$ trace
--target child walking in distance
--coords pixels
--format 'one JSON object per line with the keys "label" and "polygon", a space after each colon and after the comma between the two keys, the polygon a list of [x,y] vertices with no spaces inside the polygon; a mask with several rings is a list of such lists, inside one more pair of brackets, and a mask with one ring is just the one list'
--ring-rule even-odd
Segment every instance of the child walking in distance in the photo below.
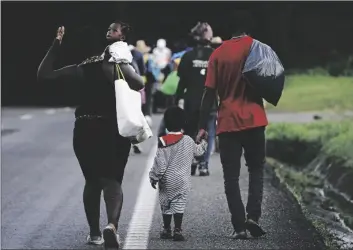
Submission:
{"label": "child walking in distance", "polygon": [[[182,132],[186,122],[184,110],[178,107],[171,107],[164,113],[164,122],[168,133],[158,139],[158,147],[153,166],[149,174],[150,180],[152,187],[156,189],[156,185],[158,182],[159,190],[159,198],[163,219],[164,226],[160,236],[163,239],[172,239],[175,241],[181,241],[185,240],[181,228],[184,211],[186,206],[187,200],[191,185],[191,163],[195,156],[202,156],[207,149],[207,140],[206,142],[207,133],[201,140],[200,144],[196,144],[193,139]],[[171,221],[173,216],[175,226],[173,236],[171,229]]]}

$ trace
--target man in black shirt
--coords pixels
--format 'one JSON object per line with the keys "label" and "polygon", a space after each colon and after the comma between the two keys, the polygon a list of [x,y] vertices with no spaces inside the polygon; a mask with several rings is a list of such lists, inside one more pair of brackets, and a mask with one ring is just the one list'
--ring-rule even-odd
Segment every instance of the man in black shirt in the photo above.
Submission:
{"label": "man in black shirt", "polygon": [[[180,78],[176,94],[176,105],[178,105],[180,100],[184,99],[184,107],[187,117],[187,125],[185,129],[185,134],[190,136],[195,139],[198,131],[198,123],[200,108],[206,77],[208,62],[210,56],[214,50],[210,47],[210,42],[213,36],[212,27],[207,23],[199,23],[191,30],[191,35],[196,43],[196,46],[191,50],[185,53],[181,59],[178,69],[178,75]],[[208,166],[208,161],[209,153],[205,153],[206,157],[201,157],[199,168],[200,176],[205,176],[209,175]],[[197,164],[196,160],[192,166],[191,174],[195,175]],[[216,117],[216,105],[214,107],[213,117]],[[211,142],[207,150],[210,152],[212,145]]]}

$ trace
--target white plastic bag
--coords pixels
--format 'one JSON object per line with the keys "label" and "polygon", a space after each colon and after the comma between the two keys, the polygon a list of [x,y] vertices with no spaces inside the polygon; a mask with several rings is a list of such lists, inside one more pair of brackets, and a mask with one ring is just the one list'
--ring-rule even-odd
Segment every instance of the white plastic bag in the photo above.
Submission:
{"label": "white plastic bag", "polygon": [[[151,130],[142,112],[141,107],[141,96],[140,92],[132,90],[124,79],[115,80],[116,111],[117,113],[117,121],[119,132],[121,136],[129,138],[134,144],[143,142],[149,138],[153,135]],[[119,66],[117,66],[117,70],[122,76],[122,73]]]}
{"label": "white plastic bag", "polygon": [[[108,49],[110,55],[109,62],[122,63],[131,63],[133,58],[131,52],[127,43],[120,41],[119,41],[110,45],[105,49],[107,50]],[[105,56],[105,52],[100,56],[104,56],[103,57]]]}
{"label": "white plastic bag", "polygon": [[284,74],[284,68],[280,60],[276,54],[271,47],[254,39],[248,56],[244,65],[243,71],[243,75],[247,78],[250,84],[256,89],[260,96],[270,103],[276,106],[282,94],[285,79]]}

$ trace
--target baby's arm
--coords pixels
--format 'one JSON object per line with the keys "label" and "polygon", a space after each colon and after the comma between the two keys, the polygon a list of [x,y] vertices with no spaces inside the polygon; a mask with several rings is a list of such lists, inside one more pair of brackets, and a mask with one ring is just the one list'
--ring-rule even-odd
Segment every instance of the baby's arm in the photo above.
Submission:
{"label": "baby's arm", "polygon": [[206,152],[208,144],[206,140],[202,139],[204,140],[201,140],[200,144],[196,144],[195,142],[195,146],[194,155],[198,157],[203,155]]}

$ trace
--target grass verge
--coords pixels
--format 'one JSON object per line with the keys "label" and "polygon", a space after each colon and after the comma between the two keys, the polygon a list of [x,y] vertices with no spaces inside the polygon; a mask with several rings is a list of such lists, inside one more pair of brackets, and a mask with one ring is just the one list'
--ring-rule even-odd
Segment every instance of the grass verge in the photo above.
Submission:
{"label": "grass verge", "polygon": [[[338,215],[336,227],[340,219],[344,221],[345,225],[353,229],[353,191],[352,187],[353,177],[353,120],[345,120],[343,121],[319,121],[307,124],[299,124],[279,123],[270,125],[267,130],[267,148],[268,162],[281,182],[285,184],[300,204],[304,212],[312,223],[324,238],[327,246],[331,249],[337,249],[337,237],[332,235],[326,227],[333,222],[332,216]],[[319,217],[310,211],[319,212]]]}
{"label": "grass verge", "polygon": [[299,74],[297,75],[290,75],[286,77],[285,88],[281,99],[279,102],[277,107],[273,107],[271,104],[267,104],[267,109],[269,110],[273,109],[281,111],[290,111],[294,112],[305,111],[340,111],[353,110],[353,100],[352,96],[353,90],[353,77],[334,77],[322,75],[311,74]]}
{"label": "grass verge", "polygon": [[312,225],[317,231],[322,238],[327,249],[330,250],[339,249],[339,246],[335,240],[335,238],[329,232],[326,225],[321,221],[315,218],[309,211],[306,206],[302,195],[305,186],[312,183],[308,180],[312,179],[303,174],[287,168],[282,164],[276,160],[272,158],[267,158],[267,163],[273,173],[275,179],[276,178],[280,185],[284,187],[293,197],[299,205],[305,217],[309,220]]}
{"label": "grass verge", "polygon": [[304,165],[310,163],[317,155],[321,154],[328,158],[337,162],[340,166],[353,169],[353,155],[352,151],[353,145],[353,120],[344,120],[342,121],[321,121],[305,124],[279,123],[271,124],[268,128],[266,134],[267,140],[275,144],[280,143],[285,144],[285,148],[279,148],[278,152],[278,156],[273,158],[280,158],[280,160],[296,165]]}

